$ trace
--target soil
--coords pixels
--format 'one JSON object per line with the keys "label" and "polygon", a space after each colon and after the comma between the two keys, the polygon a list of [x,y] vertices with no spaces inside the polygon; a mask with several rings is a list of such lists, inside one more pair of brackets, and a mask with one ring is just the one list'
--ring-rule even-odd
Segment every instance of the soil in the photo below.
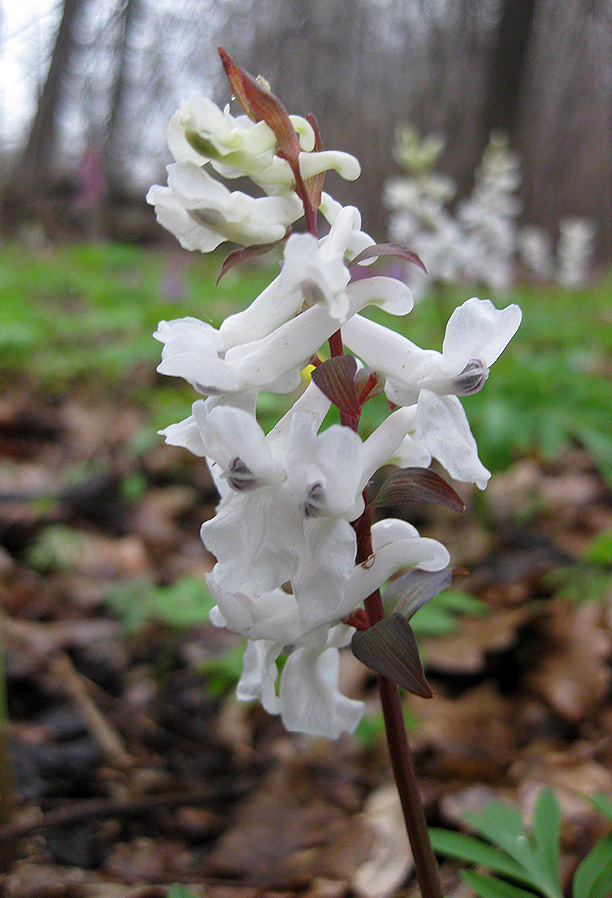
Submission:
{"label": "soil", "polygon": [[[0,583],[9,715],[8,742],[0,750],[2,898],[163,898],[172,884],[185,884],[173,894],[230,898],[301,895],[307,897],[418,895],[394,794],[373,676],[348,652],[342,661],[343,692],[366,700],[370,717],[357,736],[331,741],[288,734],[259,707],[236,703],[225,658],[239,641],[205,622],[183,628],[150,618],[132,632],[107,598],[121,583],[171,587],[185,577],[202,578],[214,563],[199,541],[199,524],[214,512],[215,494],[204,463],[160,442],[135,455],[126,448],[148,422],[147,411],[122,396],[83,388],[59,399],[14,386],[0,400]],[[434,698],[406,697],[406,707],[416,720],[410,738],[430,824],[466,830],[464,814],[498,797],[518,805],[527,822],[541,788],[552,786],[563,810],[561,876],[567,884],[576,865],[610,826],[583,797],[599,790],[612,796],[612,596],[610,568],[583,558],[597,536],[612,531],[612,493],[583,451],[577,448],[551,461],[526,457],[492,480],[485,499],[464,488],[465,514],[419,506],[404,510],[423,532],[447,543],[460,574],[455,585],[487,603],[486,615],[460,617],[452,633],[423,637],[420,644]],[[446,896],[464,898],[471,894],[452,861],[441,863]]]}

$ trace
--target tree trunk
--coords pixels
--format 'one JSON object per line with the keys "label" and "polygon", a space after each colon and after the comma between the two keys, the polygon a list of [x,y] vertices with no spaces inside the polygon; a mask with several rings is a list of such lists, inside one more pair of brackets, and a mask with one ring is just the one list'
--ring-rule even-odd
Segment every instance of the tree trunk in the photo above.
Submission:
{"label": "tree trunk", "polygon": [[103,147],[105,177],[111,194],[119,191],[126,186],[123,182],[123,171],[125,163],[125,149],[122,145],[121,130],[126,109],[126,95],[130,87],[129,56],[130,40],[139,11],[139,0],[125,0],[121,13],[120,33],[115,51],[116,59],[116,72],[110,99],[110,113],[107,124]]}
{"label": "tree trunk", "polygon": [[520,96],[523,83],[527,53],[531,37],[537,0],[504,0],[489,65],[487,84],[483,110],[481,139],[483,148],[488,141],[491,130],[502,131],[512,137],[517,125]]}
{"label": "tree trunk", "polygon": [[56,141],[58,113],[62,101],[65,78],[74,46],[74,26],[80,12],[87,0],[64,0],[62,14],[48,71],[26,145],[13,170],[9,187],[9,195],[22,200],[31,200],[35,192],[48,187],[52,166]]}

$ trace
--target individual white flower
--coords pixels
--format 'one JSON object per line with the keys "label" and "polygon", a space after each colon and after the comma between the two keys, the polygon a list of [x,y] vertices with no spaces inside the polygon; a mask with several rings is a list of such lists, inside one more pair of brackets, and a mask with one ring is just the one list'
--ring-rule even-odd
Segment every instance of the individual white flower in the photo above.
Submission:
{"label": "individual white flower", "polygon": [[276,150],[276,136],[265,122],[255,123],[245,116],[236,119],[229,113],[229,109],[221,110],[211,99],[200,94],[195,94],[183,102],[171,119],[168,128],[168,144],[171,152],[177,162],[191,162],[200,166],[212,160],[222,160],[242,168],[261,161],[258,167],[265,167],[271,162]]}
{"label": "individual white flower", "polygon": [[[331,226],[332,231],[341,217],[346,214],[344,210],[349,208],[351,227],[343,251],[346,260],[350,261],[365,249],[375,243],[374,239],[361,229],[361,215],[358,209],[352,206],[344,207],[327,193],[323,191],[318,209]],[[372,260],[359,264],[369,264]],[[323,242],[328,238],[323,238]]]}
{"label": "individual white flower", "polygon": [[[334,317],[324,303],[317,303],[296,317],[275,328],[276,319],[271,311],[267,327],[255,328],[256,333],[271,327],[271,331],[258,339],[247,341],[252,329],[249,315],[220,331],[192,317],[160,322],[154,337],[165,344],[158,371],[163,374],[182,377],[201,393],[215,395],[268,389],[274,392],[290,392],[300,385],[302,370],[312,357],[344,321]],[[391,314],[403,315],[412,308],[412,296],[407,286],[392,278],[374,277],[347,284],[346,291],[348,300],[347,319],[369,304],[378,305]]]}
{"label": "individual white flower", "polygon": [[154,185],[147,194],[147,202],[155,206],[156,216],[160,223],[176,237],[185,249],[210,252],[223,242],[230,241],[246,246],[273,243],[283,238],[289,225],[304,214],[302,205],[296,195],[253,198],[239,191],[232,192],[203,169],[190,162],[168,165],[168,187]]}
{"label": "individual white flower", "polygon": [[362,564],[356,565],[351,574],[346,592],[345,606],[353,605],[346,613],[358,607],[363,601],[397,572],[406,568],[416,568],[427,571],[439,571],[448,566],[450,559],[448,551],[444,545],[436,540],[420,536],[417,529],[407,522],[399,519],[389,518],[374,523],[371,530],[373,552],[372,557]]}
{"label": "individual white flower", "polygon": [[415,407],[412,421],[406,419],[406,440],[398,453],[402,463],[424,465],[435,456],[453,478],[475,483],[483,489],[491,475],[478,459],[477,448],[464,412],[457,396],[472,393],[481,388],[488,376],[490,366],[496,360],[518,328],[521,318],[520,309],[515,304],[499,311],[487,300],[472,298],[453,312],[447,326],[442,353],[421,349],[404,337],[360,316],[356,316],[342,329],[345,343],[373,370],[385,378],[385,393],[394,404]]}
{"label": "individual white flower", "polygon": [[[301,176],[304,182],[315,176],[332,170],[345,180],[355,180],[359,177],[361,169],[357,159],[349,153],[333,150],[310,152],[300,152],[298,162]],[[291,194],[295,186],[295,178],[288,161],[275,155],[270,164],[263,170],[249,173],[249,178],[269,196]],[[244,171],[221,163],[213,163],[214,168],[224,178],[236,178],[244,175]]]}
{"label": "individual white flower", "polygon": [[350,274],[344,262],[345,254],[360,220],[353,207],[347,207],[338,214],[329,234],[320,240],[309,234],[292,234],[285,245],[283,263],[279,274],[248,308],[228,317],[219,328],[222,341],[228,346],[260,339],[290,319],[302,309],[319,303],[326,307],[332,317],[339,322],[346,317],[349,306],[348,287]]}
{"label": "individual white flower", "polygon": [[463,482],[474,483],[480,489],[485,489],[491,474],[479,459],[477,446],[464,410],[457,396],[441,396],[429,390],[422,390],[417,403],[415,427],[411,439],[403,444],[398,451],[398,457],[403,465],[415,464],[412,460],[415,451],[422,453],[425,448],[443,466],[453,479]]}
{"label": "individual white flower", "polygon": [[361,316],[355,316],[343,327],[343,336],[346,344],[373,370],[385,377],[385,391],[390,400],[399,405],[410,405],[417,401],[420,391],[426,389],[445,395],[467,395],[480,389],[488,376],[490,366],[499,356],[518,328],[521,320],[521,312],[518,306],[512,305],[498,311],[490,301],[473,298],[466,301],[453,312],[447,325],[442,352],[422,349],[404,337]]}
{"label": "individual white flower", "polygon": [[456,396],[441,396],[428,390],[421,390],[416,404],[396,410],[365,442],[364,446],[372,472],[390,459],[404,467],[428,468],[433,458],[439,461],[452,478],[463,482],[474,483],[481,489],[485,488],[491,474],[479,460],[477,446],[461,403]]}
{"label": "individual white flower", "polygon": [[[264,171],[271,165],[277,149],[277,138],[271,128],[263,121],[255,123],[245,115],[235,117],[230,114],[228,106],[222,111],[211,99],[195,93],[182,104],[170,121],[168,131],[169,148],[177,162],[190,162],[200,166],[210,161],[234,168],[244,174],[249,175]],[[314,132],[307,120],[299,116],[289,116],[298,136],[303,150],[312,151],[315,141]]]}
{"label": "individual white flower", "polygon": [[[232,594],[219,585],[214,574],[206,576],[212,596],[218,603],[211,613],[211,622],[217,626],[224,626],[249,639],[243,661],[243,672],[237,686],[238,700],[259,700],[269,713],[279,714],[287,730],[336,738],[343,732],[353,732],[364,711],[363,703],[347,699],[338,690],[339,648],[349,644],[354,629],[340,623],[330,627],[305,628],[301,621],[295,597],[280,588],[260,595],[247,588]],[[278,671],[276,661],[282,653],[288,654],[277,688]]]}

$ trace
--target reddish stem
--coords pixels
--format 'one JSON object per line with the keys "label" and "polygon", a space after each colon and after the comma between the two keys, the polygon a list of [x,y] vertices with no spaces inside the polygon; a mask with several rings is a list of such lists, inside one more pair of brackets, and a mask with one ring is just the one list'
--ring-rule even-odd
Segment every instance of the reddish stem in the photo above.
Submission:
{"label": "reddish stem", "polygon": [[344,355],[344,350],[342,338],[340,329],[339,329],[331,335],[328,342],[329,343],[331,358],[336,357]]}
{"label": "reddish stem", "polygon": [[[380,674],[377,679],[390,758],[415,864],[415,870],[423,898],[443,898],[438,868],[429,837],[424,809],[417,780],[405,726],[399,690],[396,684]],[[357,540],[357,563],[362,563],[372,556],[373,550],[371,534],[372,508],[366,504],[364,512],[355,525]],[[368,625],[373,626],[385,617],[380,590],[376,590],[364,601]]]}
{"label": "reddish stem", "polygon": [[[401,701],[397,685],[384,676],[378,676],[377,680],[384,720],[389,754],[415,864],[415,870],[423,898],[443,898],[437,862],[430,841],[424,810],[405,727]],[[380,593],[378,590],[364,601],[370,627],[383,618],[384,614]]]}

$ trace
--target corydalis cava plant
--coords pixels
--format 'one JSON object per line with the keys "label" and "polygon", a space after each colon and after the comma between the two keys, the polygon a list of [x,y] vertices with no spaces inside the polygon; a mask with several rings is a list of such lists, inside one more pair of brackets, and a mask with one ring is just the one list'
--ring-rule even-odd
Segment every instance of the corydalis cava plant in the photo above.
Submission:
{"label": "corydalis cava plant", "polygon": [[[186,100],[169,124],[169,143],[175,162],[169,166],[167,187],[153,186],[148,196],[160,221],[187,248],[208,252],[226,241],[235,244],[220,272],[276,248],[283,252],[279,274],[249,307],[227,318],[218,329],[193,317],[161,322],[155,336],[164,344],[159,372],[184,378],[199,395],[188,418],[164,429],[166,441],[206,458],[221,497],[215,517],[202,525],[202,539],[217,561],[206,581],[217,603],[210,620],[248,639],[237,697],[259,700],[270,713],[279,714],[288,730],[332,737],[354,730],[363,714],[363,703],[342,695],[338,688],[339,650],[347,646],[378,674],[392,757],[409,830],[424,829],[422,807],[414,817],[406,783],[408,755],[396,683],[420,695],[430,695],[408,618],[449,582],[449,553],[438,541],[421,537],[409,522],[387,517],[373,523],[375,510],[413,500],[441,502],[461,510],[461,499],[428,467],[433,457],[454,477],[483,488],[489,480],[458,397],[481,389],[493,363],[517,329],[522,314],[516,305],[498,311],[488,300],[470,299],[451,315],[441,352],[421,349],[392,330],[374,323],[361,313],[372,304],[395,316],[410,313],[414,299],[404,282],[363,271],[377,256],[396,255],[422,266],[418,257],[405,246],[379,245],[362,229],[359,210],[341,205],[323,190],[325,174],[332,169],[349,181],[359,176],[358,160],[345,153],[323,149],[315,117],[289,115],[265,82],[254,79],[220,51],[233,93],[244,114],[236,116],[198,95]],[[305,366],[314,368],[311,382],[272,431],[266,435],[255,418],[260,391],[299,392]],[[365,441],[358,434],[363,405],[384,390],[394,410]],[[393,459],[399,466],[373,498],[367,492],[375,471]],[[257,198],[232,188],[233,179],[247,176],[257,188]],[[321,429],[332,403],[338,408],[340,423]],[[401,572],[402,576],[381,597],[381,587]],[[426,871],[434,862],[432,856],[416,866]],[[279,677],[277,662],[282,654],[286,658]]]}

